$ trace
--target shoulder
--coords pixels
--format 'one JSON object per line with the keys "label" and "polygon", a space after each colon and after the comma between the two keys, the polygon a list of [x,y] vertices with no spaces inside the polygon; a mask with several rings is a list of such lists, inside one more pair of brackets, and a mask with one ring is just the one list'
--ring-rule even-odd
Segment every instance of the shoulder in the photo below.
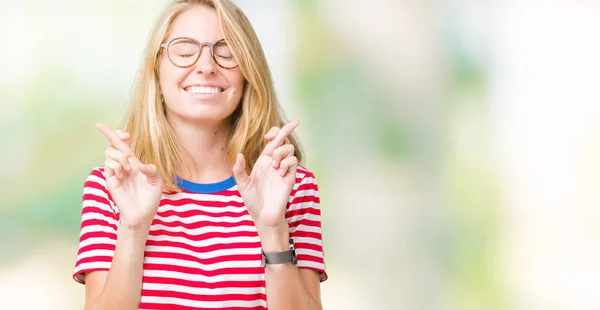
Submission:
{"label": "shoulder", "polygon": [[86,205],[105,206],[102,208],[110,208],[112,212],[119,213],[107,188],[105,175],[103,166],[98,166],[93,168],[92,168],[85,179],[83,186],[83,194],[84,208]]}
{"label": "shoulder", "polygon": [[306,194],[308,190],[312,195],[316,195],[318,188],[317,181],[314,173],[303,166],[299,165],[296,172],[296,182],[294,187],[292,191],[292,196],[298,196],[301,192]]}
{"label": "shoulder", "polygon": [[83,184],[84,190],[90,188],[95,188],[103,191],[108,194],[106,187],[106,180],[104,172],[104,166],[98,166],[91,169],[91,170],[87,175]]}
{"label": "shoulder", "polygon": [[296,172],[296,176],[297,182],[309,179],[315,179],[315,177],[314,173],[309,170],[304,166],[300,165],[298,165]]}

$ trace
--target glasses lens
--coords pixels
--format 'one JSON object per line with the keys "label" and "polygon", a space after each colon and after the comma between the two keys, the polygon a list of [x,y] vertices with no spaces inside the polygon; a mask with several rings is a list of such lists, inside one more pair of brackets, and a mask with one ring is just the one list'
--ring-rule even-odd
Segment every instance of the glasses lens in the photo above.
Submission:
{"label": "glasses lens", "polygon": [[215,59],[217,63],[223,67],[228,68],[233,68],[237,66],[237,63],[233,56],[232,52],[227,44],[223,39],[215,44],[213,50]]}
{"label": "glasses lens", "polygon": [[172,41],[168,48],[169,57],[175,65],[185,67],[193,65],[198,58],[199,57],[200,49],[197,43],[191,40],[187,39],[179,39]]}

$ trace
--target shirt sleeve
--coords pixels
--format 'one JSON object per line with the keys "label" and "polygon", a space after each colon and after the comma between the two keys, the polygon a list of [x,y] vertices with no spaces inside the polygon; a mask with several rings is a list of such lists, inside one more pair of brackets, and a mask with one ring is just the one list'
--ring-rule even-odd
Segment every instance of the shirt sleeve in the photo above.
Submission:
{"label": "shirt sleeve", "polygon": [[325,281],[328,277],[324,260],[324,255],[322,238],[320,202],[317,183],[313,174],[299,165],[297,172],[296,183],[291,194],[286,213],[286,219],[290,227],[290,235],[294,242],[298,262],[297,263],[298,268],[306,268],[318,271],[320,275],[321,282]]}
{"label": "shirt sleeve", "polygon": [[85,283],[85,276],[87,272],[102,270],[109,271],[115,249],[119,217],[114,204],[107,190],[103,168],[95,168],[86,179],[83,187],[81,224],[79,242],[79,247],[73,275],[74,280],[83,284]]}

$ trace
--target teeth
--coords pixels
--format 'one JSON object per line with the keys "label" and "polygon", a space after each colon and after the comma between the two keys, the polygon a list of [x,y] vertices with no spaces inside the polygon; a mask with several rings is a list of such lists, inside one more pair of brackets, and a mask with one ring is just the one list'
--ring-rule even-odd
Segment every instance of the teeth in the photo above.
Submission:
{"label": "teeth", "polygon": [[221,91],[221,89],[217,87],[208,87],[194,86],[190,86],[192,87],[188,87],[185,89],[188,93],[193,94],[213,94],[220,93]]}

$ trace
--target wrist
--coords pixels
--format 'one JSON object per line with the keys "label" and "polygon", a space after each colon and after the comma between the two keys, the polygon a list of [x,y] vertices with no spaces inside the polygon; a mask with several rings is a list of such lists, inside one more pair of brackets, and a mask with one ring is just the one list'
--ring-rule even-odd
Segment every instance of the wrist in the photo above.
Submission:
{"label": "wrist", "polygon": [[118,228],[117,233],[118,235],[130,237],[135,238],[142,238],[146,239],[148,237],[150,229],[151,224],[129,225],[125,223],[121,223]]}
{"label": "wrist", "polygon": [[285,251],[289,249],[289,226],[286,224],[285,226],[269,227],[257,227],[258,232],[261,243],[261,246],[264,252],[278,252]]}

